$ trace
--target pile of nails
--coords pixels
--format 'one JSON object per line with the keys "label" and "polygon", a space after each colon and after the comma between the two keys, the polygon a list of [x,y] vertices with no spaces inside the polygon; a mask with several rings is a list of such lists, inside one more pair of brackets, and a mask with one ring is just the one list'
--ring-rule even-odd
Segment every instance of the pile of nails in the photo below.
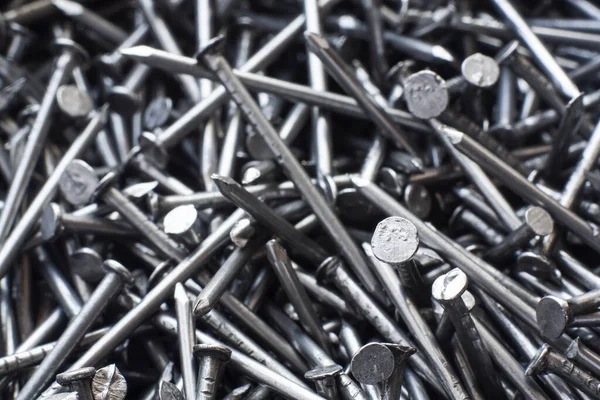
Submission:
{"label": "pile of nails", "polygon": [[532,1],[406,0],[5,0],[0,2],[0,257],[0,399],[184,400],[285,398],[298,400],[557,399],[600,399],[600,169],[600,5],[593,0]]}

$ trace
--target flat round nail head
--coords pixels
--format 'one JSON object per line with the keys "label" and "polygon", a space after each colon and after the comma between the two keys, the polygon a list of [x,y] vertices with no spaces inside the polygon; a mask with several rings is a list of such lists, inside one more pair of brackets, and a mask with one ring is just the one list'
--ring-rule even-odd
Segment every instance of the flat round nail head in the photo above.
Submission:
{"label": "flat round nail head", "polygon": [[525,213],[525,221],[536,235],[543,236],[548,235],[553,232],[554,228],[554,222],[551,216],[543,207],[534,206],[527,209]]}
{"label": "flat round nail head", "polygon": [[390,377],[395,367],[394,355],[388,347],[379,343],[369,343],[358,350],[354,355],[351,362],[351,368],[352,374],[357,381],[363,384],[370,385],[374,385],[384,381]]}
{"label": "flat round nail head", "polygon": [[71,204],[77,206],[81,206],[89,203],[95,192],[99,183],[99,180],[93,168],[81,160],[74,160],[67,167],[59,182],[59,188],[64,198]]}
{"label": "flat round nail head", "polygon": [[378,224],[372,237],[371,244],[375,257],[381,261],[393,265],[401,264],[410,261],[418,249],[419,245],[419,239],[417,229],[411,222],[404,218],[400,217],[388,217]]}
{"label": "flat round nail head", "polygon": [[406,102],[409,110],[414,116],[420,119],[427,119],[436,118],[444,112],[448,106],[449,102],[449,94],[444,80],[432,71],[421,71],[411,75],[406,80],[404,85]]}
{"label": "flat round nail head", "polygon": [[536,317],[539,330],[543,337],[550,339],[557,339],[563,334],[571,319],[571,312],[567,301],[554,296],[544,296],[538,303],[536,307]]}
{"label": "flat round nail head", "polygon": [[490,57],[479,53],[475,53],[465,59],[461,65],[461,72],[465,79],[473,85],[478,87],[485,88],[493,86],[498,81],[500,73],[500,69],[496,61]]}
{"label": "flat round nail head", "polygon": [[57,104],[62,112],[72,118],[79,118],[87,116],[92,111],[94,107],[92,99],[84,92],[74,85],[61,85],[56,93]]}
{"label": "flat round nail head", "polygon": [[432,285],[432,297],[436,300],[441,303],[458,299],[463,295],[468,285],[468,279],[465,273],[457,268],[455,268],[447,273],[437,278]]}

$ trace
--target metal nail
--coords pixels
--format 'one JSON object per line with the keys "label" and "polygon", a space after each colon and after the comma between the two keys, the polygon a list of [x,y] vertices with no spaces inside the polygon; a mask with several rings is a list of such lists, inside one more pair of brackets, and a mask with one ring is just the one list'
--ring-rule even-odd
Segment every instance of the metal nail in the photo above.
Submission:
{"label": "metal nail", "polygon": [[85,400],[93,400],[93,395],[91,389],[91,383],[96,371],[94,367],[87,367],[59,374],[56,377],[58,383],[63,386],[69,388],[69,390],[78,394],[78,398]]}
{"label": "metal nail", "polygon": [[211,399],[216,398],[216,391],[220,382],[221,377],[224,368],[224,364],[228,362],[231,357],[231,350],[227,347],[216,345],[199,345],[195,345],[193,349],[194,357],[198,359],[198,383],[196,391],[197,395],[196,400]]}
{"label": "metal nail", "polygon": [[127,393],[127,382],[120,371],[114,363],[105,367],[96,370],[95,374],[92,380],[92,392],[94,400],[124,400]]}

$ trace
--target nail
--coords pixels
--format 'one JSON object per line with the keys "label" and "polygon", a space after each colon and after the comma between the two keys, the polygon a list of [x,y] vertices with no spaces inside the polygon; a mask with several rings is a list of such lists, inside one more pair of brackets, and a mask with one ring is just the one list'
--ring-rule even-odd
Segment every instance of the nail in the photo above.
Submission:
{"label": "nail", "polygon": [[332,366],[318,367],[306,372],[304,378],[314,383],[317,391],[317,394],[329,400],[339,400],[339,394],[337,386],[337,377],[342,373],[343,369],[340,365],[330,365]]}
{"label": "nail", "polygon": [[38,247],[33,251],[42,267],[41,271],[57,301],[70,319],[76,316],[80,313],[82,306],[82,301],[77,295],[70,284],[61,272],[57,266],[53,263],[48,254],[42,247]]}
{"label": "nail", "polygon": [[426,289],[416,263],[413,258],[419,246],[419,240],[416,228],[413,224],[402,218],[387,218],[379,223],[374,231],[371,243],[372,253],[378,260],[394,266],[400,276],[400,280],[418,303],[424,305],[429,303],[429,296],[426,295]]}
{"label": "nail", "polygon": [[73,318],[67,328],[62,334],[56,343],[53,349],[46,357],[19,393],[18,400],[30,399],[39,395],[56,371],[63,363],[92,324],[108,304],[111,299],[119,293],[124,285],[132,283],[132,277],[127,269],[115,261],[107,260],[104,264],[107,271],[106,275],[94,291],[90,299],[85,303],[77,316]]}
{"label": "nail", "polygon": [[85,117],[91,113],[93,109],[93,103],[89,95],[79,89],[74,85],[61,85],[58,89],[56,95],[56,101],[60,110],[71,118],[78,119]]}
{"label": "nail", "polygon": [[556,351],[546,343],[540,347],[537,353],[532,359],[525,372],[527,376],[552,373],[562,377],[576,387],[593,396],[600,396],[600,382],[593,376],[578,367],[572,363],[565,357]]}
{"label": "nail", "polygon": [[94,400],[124,400],[127,393],[127,382],[115,364],[111,364],[97,370],[92,380],[92,392]]}
{"label": "nail", "polygon": [[187,398],[196,399],[196,372],[192,352],[195,342],[194,326],[192,315],[191,302],[182,284],[178,282],[175,286],[174,296],[175,302],[175,308],[178,326],[178,344],[180,356],[180,367],[184,384],[184,388],[183,392]]}
{"label": "nail", "polygon": [[411,356],[416,352],[415,348],[392,344],[386,344],[393,354],[394,360],[394,368],[391,375],[384,383],[382,400],[390,400],[397,399],[401,396],[403,378],[406,364],[410,356]]}
{"label": "nail", "polygon": [[7,10],[4,14],[4,19],[8,22],[14,22],[26,25],[37,21],[40,19],[44,19],[54,15],[57,11],[50,0],[38,0],[33,2],[32,2],[13,9]]}
{"label": "nail", "polygon": [[148,24],[141,24],[126,37],[113,52],[101,55],[98,59],[98,65],[102,72],[114,77],[120,77],[123,70],[123,65],[126,59],[120,52],[120,50],[140,44],[148,33],[149,29]]}
{"label": "nail", "polygon": [[[441,64],[452,64],[456,62],[454,55],[447,49],[440,45],[431,43],[421,39],[406,35],[401,35],[397,33],[389,31],[383,31],[383,38],[388,47],[407,54],[412,58],[430,63]],[[371,40],[368,32],[368,28],[362,24],[354,15],[346,14],[340,17],[327,19],[327,24],[336,30],[341,32],[351,37],[355,37],[367,40]]]}
{"label": "nail", "polygon": [[381,343],[368,343],[360,348],[352,357],[351,366],[352,376],[359,382],[368,385],[374,385],[382,382],[388,379],[392,375],[394,368],[394,356],[392,352],[388,347]]}
{"label": "nail", "polygon": [[600,289],[596,289],[578,296],[572,297],[566,300],[553,296],[549,296],[543,297],[537,305],[536,312],[537,319],[540,332],[544,337],[551,339],[558,339],[569,325],[591,326],[589,324],[593,322],[597,313],[585,314],[596,309],[600,301],[597,297]]}
{"label": "nail", "polygon": [[500,78],[498,86],[498,94],[496,103],[497,107],[495,122],[495,126],[492,128],[497,136],[508,136],[510,139],[511,129],[515,120],[516,106],[516,77],[508,67],[504,66],[501,69]]}
{"label": "nail", "polygon": [[[36,365],[43,360],[46,355],[51,351],[55,344],[55,342],[48,343],[36,346],[28,350],[14,352],[13,354],[0,358],[0,373],[3,375],[8,375],[14,372],[19,371],[25,368],[31,367]],[[103,328],[86,334],[79,345],[86,345],[94,342],[106,332],[109,328]]]}
{"label": "nail", "polygon": [[597,275],[593,273],[590,269],[578,260],[574,258],[571,254],[564,250],[561,249],[556,252],[556,260],[560,265],[561,271],[575,280],[589,290],[594,289],[600,289],[600,280]]}
{"label": "nail", "polygon": [[[500,65],[508,65],[518,75],[524,79],[539,96],[543,98],[557,111],[559,115],[564,116],[566,112],[566,107],[563,100],[555,90],[551,83],[535,68],[527,58],[517,53],[519,42],[513,41],[503,48],[496,57]],[[590,122],[586,120],[583,123],[583,127],[586,132],[591,132],[593,128]],[[577,93],[572,98],[579,96],[581,95]]]}
{"label": "nail", "polygon": [[232,352],[229,348],[218,345],[195,345],[193,349],[194,357],[198,359],[198,383],[196,391],[197,395],[195,398],[199,400],[216,398],[216,392],[220,382],[224,369],[224,364],[230,360]]}
{"label": "nail", "polygon": [[464,79],[470,83],[470,84],[480,88],[488,88],[496,84],[500,76],[500,68],[494,59],[481,53],[475,53],[464,59],[464,60],[461,64],[461,72]]}
{"label": "nail", "polygon": [[185,400],[185,398],[179,389],[173,384],[167,381],[162,380],[159,385],[158,394],[158,400]]}
{"label": "nail", "polygon": [[165,215],[163,222],[164,232],[181,242],[185,243],[189,249],[195,249],[201,244],[200,227],[200,221],[198,212],[191,204],[174,208]]}
{"label": "nail", "polygon": [[511,153],[505,146],[501,144],[462,113],[455,111],[451,108],[447,108],[439,117],[439,120],[443,123],[456,129],[472,137],[480,143],[486,148],[498,155],[517,171],[524,175],[528,175],[530,171],[524,166],[518,158],[511,154]]}
{"label": "nail", "polygon": [[538,236],[544,237],[550,234],[554,231],[554,222],[551,216],[541,207],[532,206],[527,209],[524,216],[525,222],[519,227],[506,236],[500,243],[489,249],[484,253],[483,258],[487,260],[498,262],[512,256],[516,251],[524,246],[531,240]]}
{"label": "nail", "polygon": [[448,91],[443,80],[436,74],[430,71],[421,71],[407,77],[403,84],[405,91],[405,98],[409,111],[416,117],[422,119],[429,119],[438,117],[448,107],[449,99]]}
{"label": "nail", "polygon": [[41,215],[41,225],[40,230],[42,238],[47,241],[53,240],[65,233],[77,233],[84,234],[86,233],[99,235],[132,236],[137,234],[126,225],[120,222],[115,222],[105,219],[80,217],[70,214],[65,214],[63,209],[57,203],[50,203],[43,211]]}
{"label": "nail", "polygon": [[93,395],[91,389],[91,383],[96,371],[94,367],[87,367],[59,374],[56,377],[57,383],[64,387],[66,387],[71,391],[77,393],[79,399],[86,400],[93,400]]}
{"label": "nail", "polygon": [[460,269],[455,268],[446,274],[436,279],[433,284],[432,289],[432,297],[441,304],[452,322],[456,331],[457,337],[465,351],[467,357],[472,365],[477,366],[474,373],[485,395],[490,398],[501,398],[502,394],[499,381],[493,372],[493,368],[490,356],[487,349],[485,348],[472,320],[466,305],[463,301],[461,296],[466,289],[468,282],[467,276]]}
{"label": "nail", "polygon": [[[383,24],[380,10],[382,1],[378,0],[362,0],[362,6],[366,15],[368,29],[370,38],[369,49],[370,54],[371,68],[374,73],[375,80],[381,87],[385,81],[385,76],[389,70],[384,43],[383,28]],[[314,32],[318,34],[322,32]]]}

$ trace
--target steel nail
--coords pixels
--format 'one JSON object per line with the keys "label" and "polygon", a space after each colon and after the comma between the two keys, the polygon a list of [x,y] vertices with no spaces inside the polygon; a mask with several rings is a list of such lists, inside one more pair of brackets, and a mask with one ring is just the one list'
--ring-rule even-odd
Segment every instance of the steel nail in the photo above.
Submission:
{"label": "steel nail", "polygon": [[502,394],[499,381],[496,375],[492,372],[493,368],[490,356],[479,335],[466,305],[463,301],[461,296],[466,289],[468,282],[467,276],[460,269],[455,268],[446,274],[439,277],[434,281],[432,288],[432,297],[441,304],[452,322],[457,333],[457,337],[465,351],[467,357],[472,365],[476,366],[474,373],[480,385],[483,392],[488,398],[501,398]]}
{"label": "steel nail", "polygon": [[585,371],[575,365],[547,344],[543,344],[536,354],[531,360],[525,373],[529,376],[548,373],[552,373],[562,377],[576,387],[593,396],[599,396],[600,381]]}
{"label": "steel nail", "polygon": [[391,217],[379,222],[373,234],[371,241],[372,254],[380,261],[394,266],[398,272],[401,282],[412,295],[416,302],[421,305],[425,305],[429,303],[429,298],[426,294],[427,291],[417,265],[413,258],[419,246],[419,240],[416,228],[408,221],[402,218],[395,218]]}
{"label": "steel nail", "polygon": [[541,207],[532,206],[527,209],[524,217],[525,221],[522,225],[508,235],[498,244],[486,251],[483,256],[484,259],[498,262],[507,258],[513,255],[515,251],[519,249],[537,236],[545,237],[554,231],[554,222],[551,216]]}
{"label": "steel nail", "polygon": [[565,112],[562,118],[558,129],[552,141],[552,147],[547,159],[544,171],[544,176],[551,181],[556,179],[564,165],[567,147],[573,136],[577,134],[581,125],[584,112],[583,101],[583,94],[580,94],[569,101],[565,108]]}
{"label": "steel nail", "polygon": [[86,367],[59,374],[55,377],[57,381],[61,386],[69,388],[69,390],[78,394],[78,398],[84,400],[93,400],[93,395],[91,389],[91,383],[96,371],[94,367]]}
{"label": "steel nail", "polygon": [[191,205],[183,205],[174,208],[165,215],[163,222],[164,232],[170,235],[180,241],[186,244],[187,248],[194,249],[201,244],[200,227],[200,221],[198,211]]}
{"label": "steel nail", "polygon": [[521,225],[520,221],[512,207],[480,166],[457,151],[445,133],[454,130],[448,126],[440,123],[436,120],[432,118],[429,122],[439,138],[455,160],[460,164],[464,172],[473,182],[481,192],[495,212],[497,216],[502,222],[504,226],[510,230],[516,229]]}
{"label": "steel nail", "polygon": [[224,370],[224,364],[230,360],[232,352],[229,348],[219,345],[202,344],[195,345],[193,349],[194,357],[198,359],[198,375],[196,392],[197,394],[195,398],[197,400],[214,399]]}
{"label": "steel nail", "polygon": [[600,289],[596,289],[577,296],[564,300],[554,296],[546,296],[541,299],[536,308],[536,315],[540,333],[545,337],[552,339],[558,339],[562,334],[569,325],[593,326],[595,318],[599,313],[585,314],[597,308],[600,302],[598,296]]}
{"label": "steel nail", "polygon": [[185,398],[177,386],[167,381],[162,380],[159,384],[158,395],[158,400],[185,400]]}
{"label": "steel nail", "polygon": [[337,377],[342,373],[343,369],[340,365],[330,365],[332,366],[318,367],[308,371],[304,375],[306,379],[314,383],[318,394],[328,400],[339,400],[339,394],[337,384]]}
{"label": "steel nail", "polygon": [[397,399],[401,396],[402,388],[403,378],[406,365],[409,358],[411,356],[416,352],[415,348],[388,343],[386,344],[393,354],[394,360],[394,368],[390,377],[384,382],[382,399],[387,400]]}
{"label": "steel nail", "polygon": [[359,382],[368,385],[374,385],[382,382],[386,380],[392,375],[394,368],[394,356],[391,350],[385,345],[381,343],[368,343],[356,351],[352,357],[351,366],[352,376]]}
{"label": "steel nail", "polygon": [[94,400],[124,400],[127,394],[127,383],[121,372],[114,363],[97,370],[92,380],[92,392]]}

